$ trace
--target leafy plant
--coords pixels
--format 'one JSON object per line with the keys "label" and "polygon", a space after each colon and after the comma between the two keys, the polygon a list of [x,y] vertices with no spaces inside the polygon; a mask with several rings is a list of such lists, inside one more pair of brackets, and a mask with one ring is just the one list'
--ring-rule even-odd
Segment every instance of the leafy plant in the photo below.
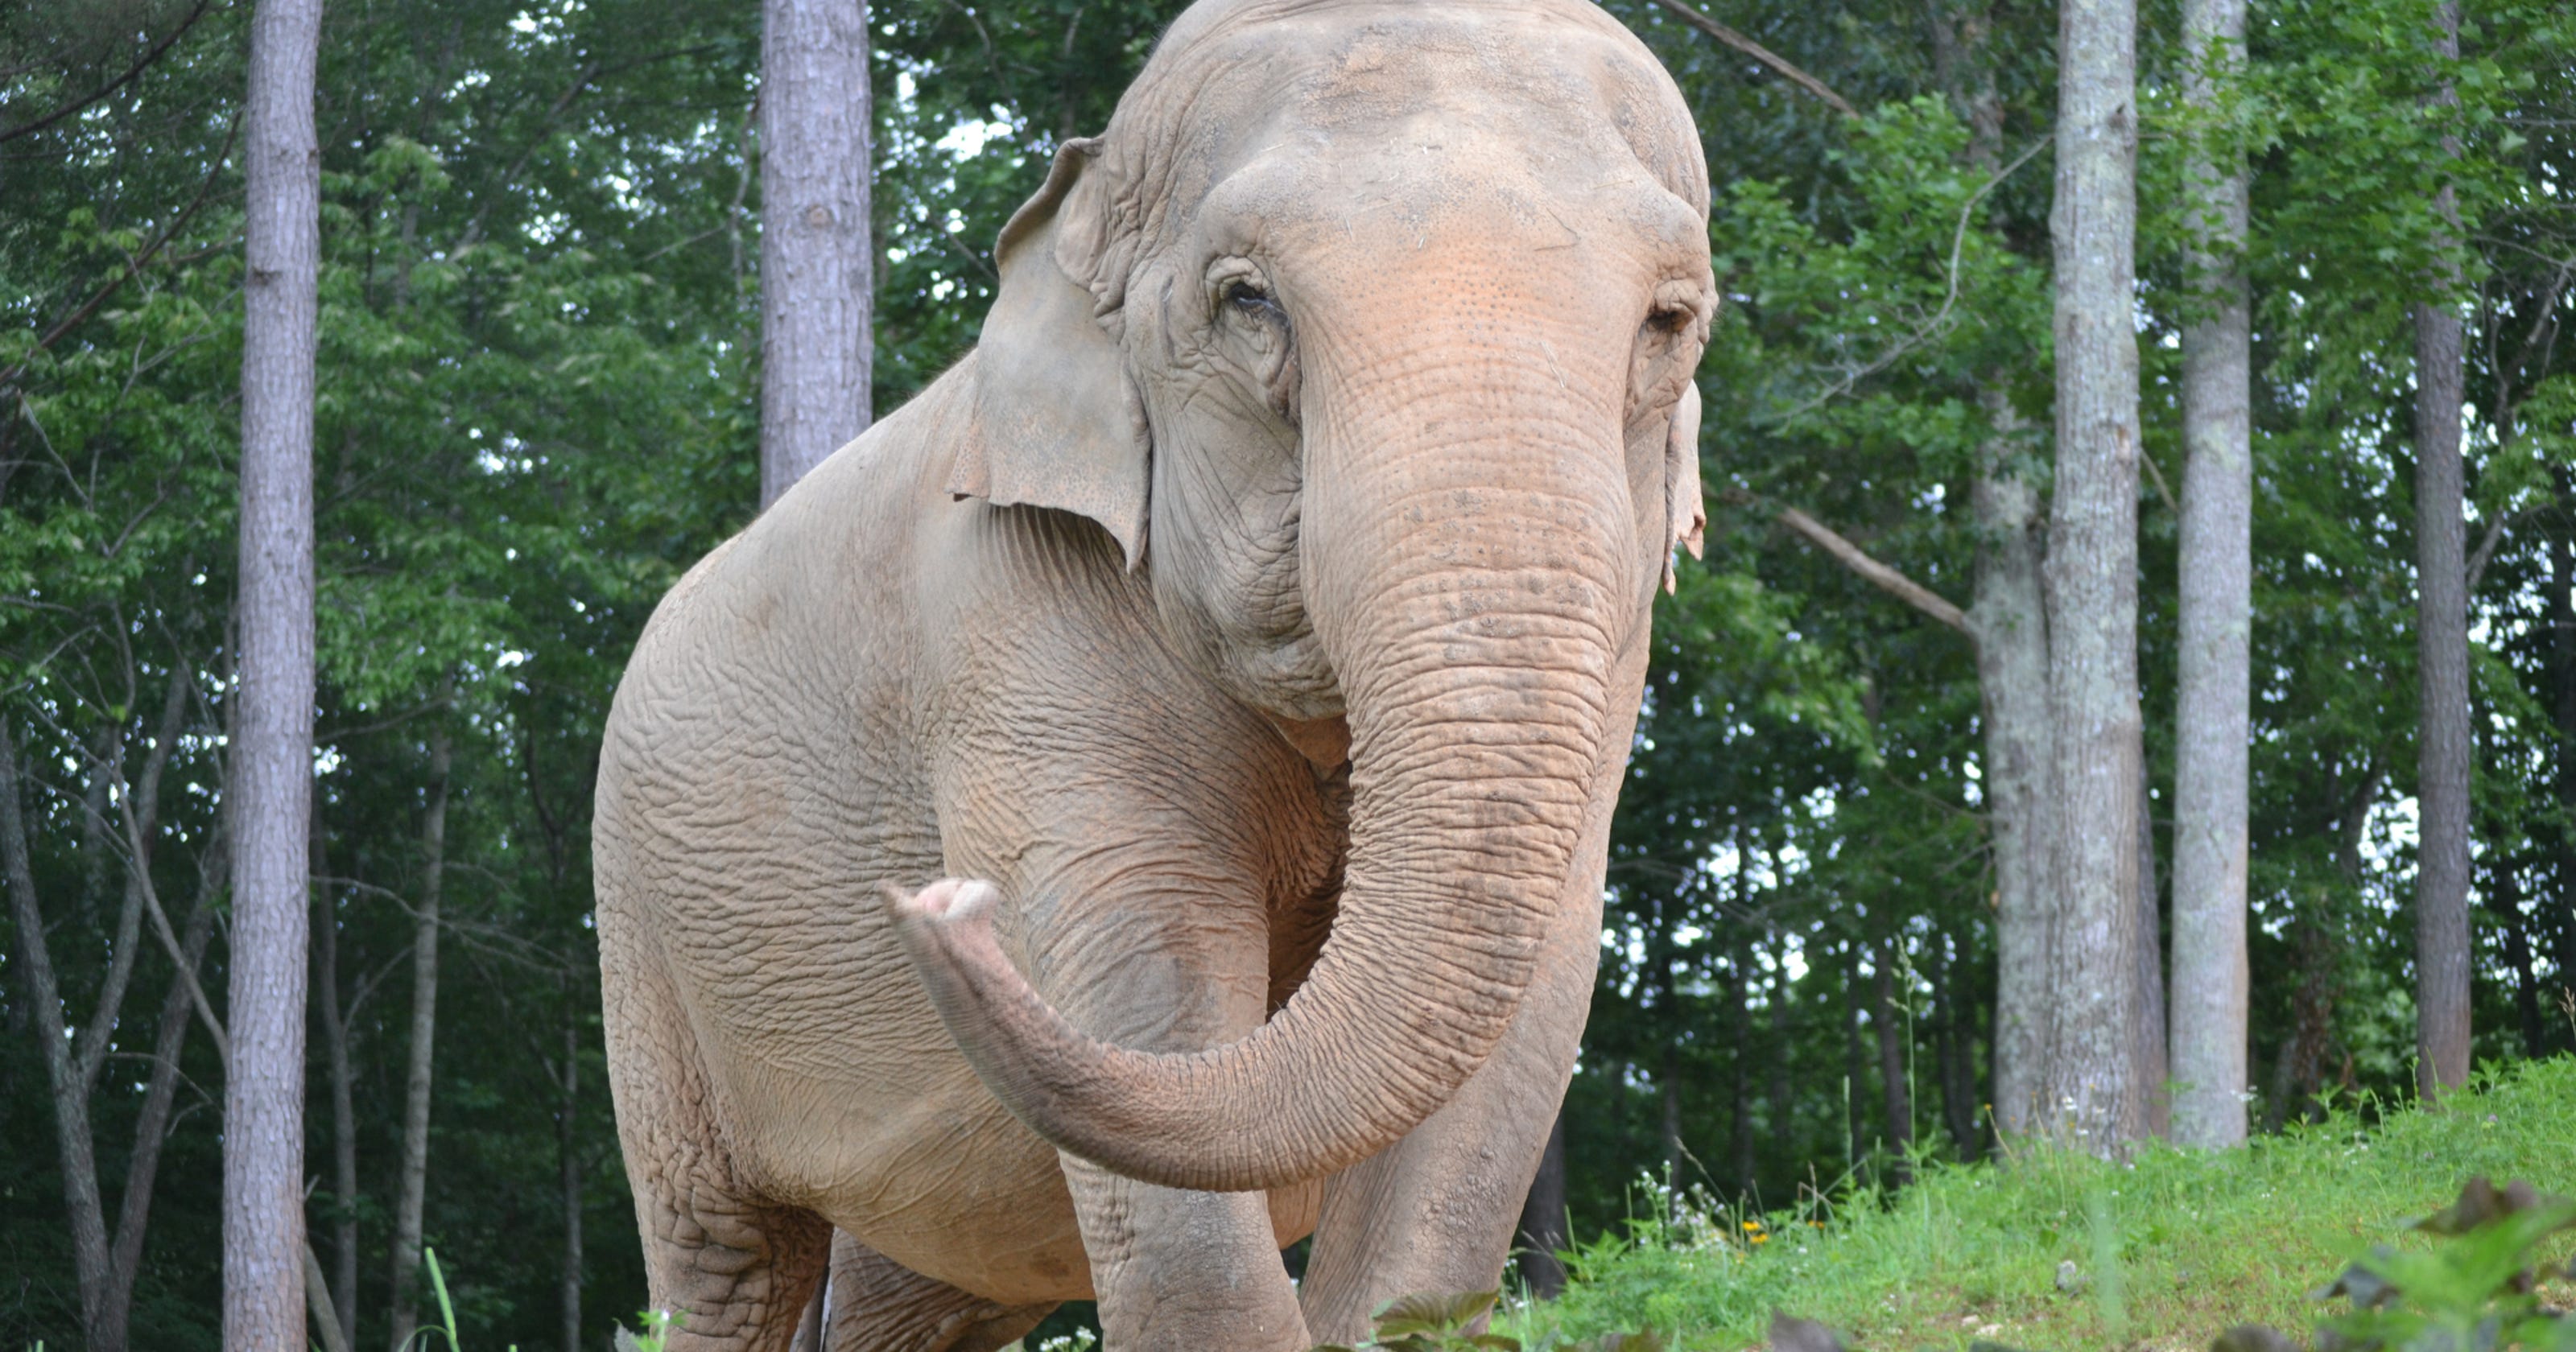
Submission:
{"label": "leafy plant", "polygon": [[681,1323],[683,1317],[676,1312],[661,1310],[643,1310],[637,1315],[644,1331],[638,1333],[619,1326],[614,1335],[614,1352],[663,1352],[669,1331]]}
{"label": "leafy plant", "polygon": [[[2475,1352],[2515,1347],[2540,1352],[2576,1351],[2576,1320],[2543,1306],[2534,1290],[2538,1247],[2553,1233],[2576,1228],[2576,1199],[2541,1194],[2527,1182],[2513,1182],[2498,1190],[2483,1176],[2470,1179],[2455,1203],[2412,1227],[2455,1241],[2423,1252],[2401,1252],[2379,1245],[2318,1295],[2320,1299],[2346,1297],[2353,1308],[2321,1325],[2314,1346],[2321,1352]],[[2576,1279],[2576,1263],[2564,1273]]]}

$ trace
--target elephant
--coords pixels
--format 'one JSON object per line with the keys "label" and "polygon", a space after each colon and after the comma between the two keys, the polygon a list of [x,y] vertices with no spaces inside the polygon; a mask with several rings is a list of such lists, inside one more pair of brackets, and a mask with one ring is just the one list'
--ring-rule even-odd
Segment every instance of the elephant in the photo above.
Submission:
{"label": "elephant", "polygon": [[[784,1349],[828,1269],[830,1347],[962,1352],[1005,1346],[1061,1302],[1094,1297],[1110,1349],[1290,1349],[1365,1336],[1373,1309],[1401,1293],[1492,1288],[1574,1063],[1595,975],[1609,826],[1643,692],[1655,592],[1702,533],[1695,374],[1714,310],[1705,158],[1687,106],[1646,47],[1588,0],[1201,0],[1167,28],[1100,136],[1069,140],[998,239],[996,296],[975,349],[692,568],[657,606],[617,690],[598,767],[594,840],[597,930],[612,1097],[655,1303],[680,1315],[672,1349]],[[1311,1235],[1310,1261],[1292,1282],[1281,1250]]]}

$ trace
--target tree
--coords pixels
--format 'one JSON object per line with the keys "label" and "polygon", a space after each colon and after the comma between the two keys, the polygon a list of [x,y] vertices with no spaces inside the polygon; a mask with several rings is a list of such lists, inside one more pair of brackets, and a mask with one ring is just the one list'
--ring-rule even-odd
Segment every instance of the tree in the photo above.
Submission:
{"label": "tree", "polygon": [[2050,223],[2054,252],[2057,457],[2046,563],[2050,707],[2056,735],[2050,776],[2058,819],[2051,877],[2052,996],[2048,1048],[2038,1085],[2044,1105],[2067,1112],[2092,1149],[2106,1150],[2146,1133],[2147,1086],[2135,1084],[2130,1026],[2139,1009],[2135,963],[2142,738],[2137,659],[2138,358],[2133,324],[2136,124],[2134,6],[2127,0],[2063,0],[2060,9],[2060,71],[2055,200]]}
{"label": "tree", "polygon": [[430,779],[420,833],[422,864],[421,884],[415,906],[411,964],[413,984],[392,1251],[392,1352],[407,1352],[418,1325],[418,1279],[421,1262],[434,1055],[448,800],[452,767],[452,744],[444,726],[430,732]]}
{"label": "tree", "polygon": [[764,508],[841,444],[863,432],[870,423],[872,272],[869,45],[866,0],[764,0],[760,113],[762,213],[761,264],[762,327],[761,496]]}
{"label": "tree", "polygon": [[312,462],[319,257],[320,152],[314,125],[314,75],[320,34],[321,0],[259,0],[253,19],[246,116],[247,142],[238,626],[240,651],[226,784],[233,865],[229,1029],[224,1112],[224,1343],[231,1352],[299,1352],[304,1346],[303,1100],[310,807],[315,664]]}
{"label": "tree", "polygon": [[[2416,376],[2415,412],[2419,678],[2418,795],[2421,840],[2416,905],[2416,987],[2419,1090],[2430,1099],[2465,1082],[2470,1068],[2470,946],[2469,923],[2471,776],[2468,615],[2461,427],[2466,333],[2455,295],[2462,281],[2457,265],[2446,262],[2434,283],[2436,295],[2413,306]],[[2460,54],[2458,0],[2443,0],[2436,10],[2435,56],[2455,64]],[[2433,208],[2448,230],[2436,248],[2456,248],[2459,226],[2456,187],[2444,181]],[[2437,106],[2456,105],[2457,95],[2446,79],[2433,97]],[[2459,144],[2446,138],[2444,150],[2455,158]]]}
{"label": "tree", "polygon": [[2242,1144],[2247,1130],[2249,979],[2247,950],[2250,753],[2251,510],[2252,506],[2250,292],[2240,258],[2248,226],[2249,192],[2243,156],[2216,124],[2243,62],[2244,0],[2187,0],[2183,17],[2185,102],[2200,119],[2182,182],[2192,238],[2186,253],[2189,318],[2181,334],[2184,470],[2181,507],[2171,985],[2172,1132],[2180,1145],[2217,1148]]}

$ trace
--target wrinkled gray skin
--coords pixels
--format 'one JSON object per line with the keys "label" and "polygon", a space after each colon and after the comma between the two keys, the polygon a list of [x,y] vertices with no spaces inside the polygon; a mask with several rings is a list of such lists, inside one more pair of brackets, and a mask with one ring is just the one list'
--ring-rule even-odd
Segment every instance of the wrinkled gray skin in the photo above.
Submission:
{"label": "wrinkled gray skin", "polygon": [[[619,691],[600,768],[595,870],[612,1084],[656,1302],[685,1314],[674,1348],[783,1348],[831,1249],[837,1349],[986,1349],[1010,1341],[1059,1301],[1096,1295],[1112,1349],[1286,1349],[1361,1335],[1371,1309],[1399,1293],[1490,1288],[1573,1060],[1593,976],[1608,825],[1642,689],[1651,596],[1675,542],[1697,544],[1694,367],[1711,309],[1704,164],[1684,105],[1644,48],[1585,0],[1429,5],[1203,2],[1177,22],[1099,140],[1073,143],[1001,239],[1002,286],[980,349],[698,566],[660,606]],[[1316,1235],[1302,1290],[1282,1274],[1280,1246]]]}

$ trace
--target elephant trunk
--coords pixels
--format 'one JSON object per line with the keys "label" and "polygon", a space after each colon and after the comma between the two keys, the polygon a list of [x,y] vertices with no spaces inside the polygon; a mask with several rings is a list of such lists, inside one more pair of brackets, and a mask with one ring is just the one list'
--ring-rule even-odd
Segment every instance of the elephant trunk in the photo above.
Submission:
{"label": "elephant trunk", "polygon": [[1142,1054],[1087,1039],[1046,1006],[1003,956],[975,899],[946,884],[896,906],[898,929],[946,1022],[989,1089],[1048,1141],[1123,1174],[1163,1186],[1225,1191],[1273,1188],[1337,1170],[1382,1150],[1442,1106],[1488,1058],[1514,1017],[1565,889],[1600,758],[1625,750],[1604,746],[1614,656],[1644,602],[1615,401],[1573,394],[1544,341],[1519,360],[1488,348],[1432,378],[1423,363],[1384,353],[1349,366],[1389,374],[1336,382],[1317,361],[1305,390],[1308,472],[1301,555],[1310,614],[1342,687],[1353,738],[1351,844],[1338,919],[1307,982],[1271,1021],[1240,1042],[1191,1054]]}

